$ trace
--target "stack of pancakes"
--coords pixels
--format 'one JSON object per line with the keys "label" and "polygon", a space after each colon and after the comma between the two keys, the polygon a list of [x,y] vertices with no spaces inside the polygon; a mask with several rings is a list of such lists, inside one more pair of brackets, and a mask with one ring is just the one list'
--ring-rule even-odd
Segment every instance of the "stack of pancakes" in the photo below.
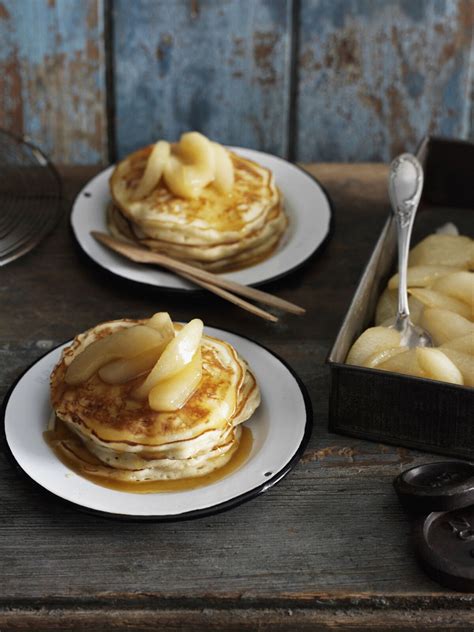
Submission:
{"label": "stack of pancakes", "polygon": [[141,179],[153,146],[135,152],[118,164],[111,177],[110,185],[113,202],[108,211],[108,224],[111,235],[144,245],[151,249],[211,271],[219,272],[247,267],[264,259],[274,251],[287,227],[288,221],[283,209],[281,194],[275,184],[272,171],[229,151],[234,169],[234,185],[230,193],[224,195],[211,185],[203,189],[197,198],[187,199],[174,195],[162,181],[144,198],[134,200],[134,193]]}
{"label": "stack of pancakes", "polygon": [[204,335],[201,342],[203,374],[200,384],[182,408],[172,412],[158,412],[151,409],[147,401],[138,401],[130,395],[143,380],[143,376],[122,384],[110,385],[102,381],[97,373],[81,384],[72,387],[65,382],[66,370],[74,358],[93,342],[120,330],[146,321],[119,320],[104,323],[76,337],[71,345],[65,349],[51,376],[51,399],[56,415],[80,441],[70,440],[66,438],[56,441],[55,449],[76,466],[79,473],[128,483],[177,479],[203,476],[225,465],[238,448],[241,432],[239,425],[250,417],[260,403],[260,393],[254,377],[245,362],[230,344]]}

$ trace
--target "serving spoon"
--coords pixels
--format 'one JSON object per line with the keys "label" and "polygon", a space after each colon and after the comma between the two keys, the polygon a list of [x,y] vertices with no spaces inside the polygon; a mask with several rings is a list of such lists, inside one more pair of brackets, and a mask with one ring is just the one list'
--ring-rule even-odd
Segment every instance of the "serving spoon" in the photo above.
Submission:
{"label": "serving spoon", "polygon": [[413,154],[405,153],[394,159],[390,166],[389,177],[389,196],[397,228],[398,250],[398,271],[399,275],[398,294],[398,311],[393,328],[400,332],[401,336],[400,344],[409,348],[418,347],[429,347],[433,346],[432,340],[429,334],[422,328],[413,324],[410,317],[407,288],[407,275],[409,248],[412,230],[423,187],[423,169],[417,158]]}

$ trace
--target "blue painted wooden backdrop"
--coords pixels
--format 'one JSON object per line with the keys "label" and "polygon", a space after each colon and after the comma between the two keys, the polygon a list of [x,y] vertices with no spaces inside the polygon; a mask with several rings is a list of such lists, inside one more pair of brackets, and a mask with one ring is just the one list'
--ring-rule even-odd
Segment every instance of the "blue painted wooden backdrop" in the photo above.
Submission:
{"label": "blue painted wooden backdrop", "polygon": [[30,137],[61,164],[104,163],[158,138],[176,139],[183,130],[197,129],[222,142],[253,147],[302,161],[345,161],[388,160],[400,150],[413,150],[424,133],[435,133],[463,138],[474,137],[472,98],[474,46],[474,0],[0,0],[0,126]]}

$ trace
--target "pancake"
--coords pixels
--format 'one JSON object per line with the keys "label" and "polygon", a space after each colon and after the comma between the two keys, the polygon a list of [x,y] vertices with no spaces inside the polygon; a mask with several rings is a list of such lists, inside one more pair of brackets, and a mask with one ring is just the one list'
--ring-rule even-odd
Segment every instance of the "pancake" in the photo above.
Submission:
{"label": "pancake", "polygon": [[[135,457],[131,463],[130,455],[115,455],[115,457],[106,457],[95,448],[92,454],[85,450],[76,442],[65,440],[58,442],[56,448],[61,453],[81,471],[90,476],[130,483],[138,483],[152,481],[165,481],[204,476],[222,467],[228,463],[238,448],[240,437],[241,428],[235,428],[226,442],[216,446],[207,453],[186,459],[157,459],[146,462]],[[104,462],[103,466],[100,461]]]}
{"label": "pancake", "polygon": [[129,482],[171,480],[205,475],[228,463],[238,446],[240,438],[239,424],[250,418],[260,402],[260,393],[254,377],[247,365],[229,343],[204,335],[200,343],[202,358],[202,378],[195,391],[180,409],[172,412],[159,412],[150,408],[148,401],[133,399],[132,392],[144,380],[142,375],[123,384],[107,384],[95,373],[83,383],[72,386],[65,382],[66,369],[76,357],[92,343],[109,335],[138,324],[146,324],[146,320],[139,321],[124,319],[103,323],[76,337],[71,345],[64,350],[61,359],[51,374],[51,400],[56,415],[70,431],[70,435],[54,441],[55,450],[74,464],[85,474]]}
{"label": "pancake", "polygon": [[203,453],[222,442],[223,438],[228,435],[231,428],[248,420],[260,403],[260,394],[254,377],[247,368],[243,384],[238,395],[238,403],[234,415],[228,424],[223,428],[205,431],[194,438],[156,445],[134,443],[127,441],[120,442],[100,439],[97,434],[81,424],[76,424],[69,419],[63,417],[62,420],[71,431],[80,437],[92,451],[91,444],[104,449],[103,455],[108,450],[112,453],[138,453],[146,458],[151,458],[156,455],[166,458],[186,459]]}
{"label": "pancake", "polygon": [[232,152],[228,152],[234,169],[234,184],[230,193],[224,195],[211,185],[203,188],[198,197],[191,199],[179,197],[173,194],[162,181],[146,196],[137,200],[133,195],[143,175],[153,145],[136,151],[117,165],[110,180],[110,187],[115,209],[108,217],[109,230],[113,235],[124,237],[154,250],[216,272],[246,267],[270,255],[277,246],[287,227],[288,220],[284,211],[280,192],[276,186],[271,171]]}
{"label": "pancake", "polygon": [[148,238],[128,220],[123,215],[117,207],[111,206],[109,209],[107,222],[109,231],[114,237],[147,247],[154,251],[164,253],[172,257],[186,262],[192,265],[211,271],[222,272],[247,267],[265,259],[273,252],[278,245],[288,225],[288,219],[279,206],[272,210],[265,225],[260,229],[235,242],[215,245],[207,247],[187,245],[181,245]]}
{"label": "pancake", "polygon": [[143,450],[139,452],[121,451],[101,445],[89,438],[82,437],[83,443],[89,452],[94,455],[105,464],[115,468],[135,470],[158,466],[173,469],[171,464],[181,461],[185,461],[190,463],[197,459],[205,458],[215,449],[220,448],[221,453],[226,452],[235,438],[233,426],[228,426],[226,429],[220,432],[218,438],[208,445],[201,444],[200,449],[185,455],[182,453],[178,456],[172,453],[172,450],[162,451],[153,451]]}
{"label": "pancake", "polygon": [[143,174],[152,145],[135,152],[118,164],[110,178],[110,188],[114,202],[128,219],[138,224],[147,235],[167,241],[197,245],[238,240],[242,236],[251,232],[263,222],[266,215],[281,199],[271,171],[229,151],[234,167],[235,183],[231,194],[223,196],[211,186],[204,189],[199,197],[190,199],[174,196],[162,181],[145,199],[133,200],[133,194]]}

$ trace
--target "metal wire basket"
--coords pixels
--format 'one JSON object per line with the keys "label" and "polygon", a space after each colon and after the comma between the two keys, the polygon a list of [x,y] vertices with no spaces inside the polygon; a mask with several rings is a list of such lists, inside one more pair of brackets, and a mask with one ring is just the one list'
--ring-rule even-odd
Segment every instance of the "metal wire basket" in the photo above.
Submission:
{"label": "metal wire basket", "polygon": [[0,267],[25,254],[37,245],[54,227],[60,217],[62,190],[60,177],[54,166],[39,148],[28,142],[0,129]]}

